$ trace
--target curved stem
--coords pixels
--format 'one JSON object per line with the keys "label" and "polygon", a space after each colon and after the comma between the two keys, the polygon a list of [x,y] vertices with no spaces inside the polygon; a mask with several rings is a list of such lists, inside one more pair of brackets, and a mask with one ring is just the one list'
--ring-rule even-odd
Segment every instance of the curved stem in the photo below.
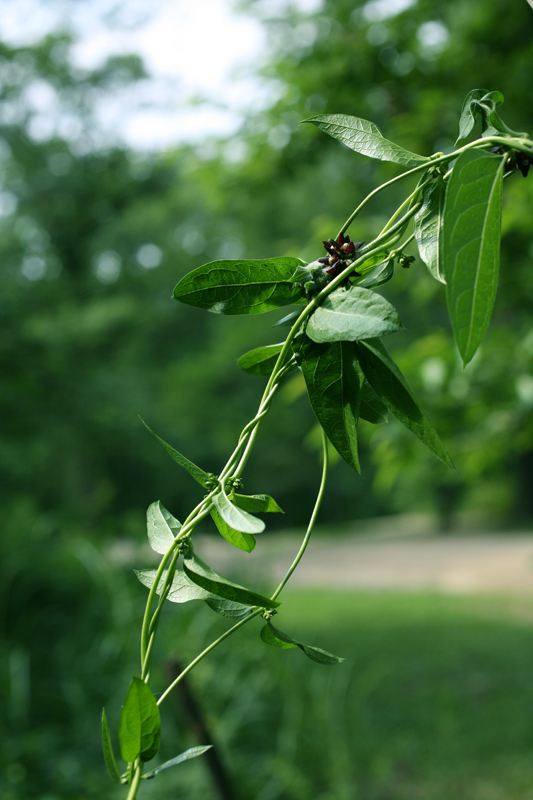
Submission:
{"label": "curved stem", "polygon": [[[316,500],[306,533],[301,546],[292,564],[281,583],[272,595],[270,599],[275,600],[283,589],[301,560],[309,541],[324,494],[328,469],[328,460],[327,439],[322,429],[323,445],[323,466],[321,480]],[[167,696],[192,669],[219,644],[252,619],[263,613],[264,609],[260,608],[254,611],[248,616],[236,624],[215,640],[198,655],[167,688],[157,701],[159,706]]]}
{"label": "curved stem", "polygon": [[278,587],[271,597],[274,601],[285,586],[298,565],[305,551],[309,541],[324,494],[326,484],[328,469],[328,445],[326,435],[322,428],[323,460],[323,465],[321,481],[315,504],[308,526],[306,533],[299,551],[289,569]]}

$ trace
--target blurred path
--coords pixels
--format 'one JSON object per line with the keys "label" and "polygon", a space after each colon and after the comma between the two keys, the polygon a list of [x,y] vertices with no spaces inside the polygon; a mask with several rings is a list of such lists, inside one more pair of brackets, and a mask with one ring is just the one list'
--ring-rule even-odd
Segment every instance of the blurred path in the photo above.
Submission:
{"label": "blurred path", "polygon": [[[376,534],[315,535],[291,581],[291,585],[309,585],[361,589],[432,589],[449,592],[502,591],[533,592],[533,534],[519,533],[458,534],[442,536],[420,532],[411,536],[396,535],[383,538]],[[302,540],[293,532],[262,535],[255,551],[250,555],[228,549],[224,541],[205,537],[201,549],[212,565],[227,574],[251,580],[260,576],[281,580]]]}

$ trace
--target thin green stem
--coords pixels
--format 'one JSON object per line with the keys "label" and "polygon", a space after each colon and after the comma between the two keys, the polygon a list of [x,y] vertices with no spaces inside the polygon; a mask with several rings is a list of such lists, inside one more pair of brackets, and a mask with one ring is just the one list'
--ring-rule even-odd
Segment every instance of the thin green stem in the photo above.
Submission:
{"label": "thin green stem", "polygon": [[[307,530],[301,546],[295,558],[283,580],[271,597],[272,601],[277,598],[301,560],[309,541],[324,494],[328,469],[328,450],[327,439],[323,430],[322,432],[323,442],[323,466],[320,486]],[[167,696],[192,669],[206,656],[222,642],[252,619],[263,613],[264,609],[260,608],[254,611],[248,616],[237,623],[214,641],[199,654],[180,674],[167,688],[157,701],[159,706]]]}
{"label": "thin green stem", "polygon": [[177,684],[208,654],[223,641],[249,621],[263,612],[263,609],[257,609],[247,617],[241,620],[214,641],[197,656],[166,689],[157,701],[157,705],[160,705]]}
{"label": "thin green stem", "polygon": [[134,800],[136,797],[142,775],[143,767],[142,763],[138,757],[134,764],[134,773],[133,778],[128,791],[127,800]]}
{"label": "thin green stem", "polygon": [[400,214],[417,196],[424,187],[434,179],[432,177],[425,181],[420,181],[415,189],[403,202],[394,213],[380,233],[380,236],[384,234],[388,230],[389,230],[394,222]]}
{"label": "thin green stem", "polygon": [[533,148],[532,143],[529,139],[500,137],[495,136],[493,137],[484,137],[467,144],[451,153],[430,159],[411,169],[404,172],[376,188],[359,204],[346,221],[338,233],[337,237],[345,233],[360,212],[372,198],[382,191],[407,177],[440,164],[446,163],[455,159],[464,151],[477,147],[486,147],[497,144],[503,145],[512,149],[518,149],[530,155],[533,155]]}
{"label": "thin green stem", "polygon": [[285,586],[298,565],[307,547],[322,501],[326,485],[328,469],[328,445],[326,435],[322,428],[323,460],[323,465],[321,481],[315,504],[308,526],[306,533],[300,548],[294,560],[280,584],[271,597],[274,601]]}

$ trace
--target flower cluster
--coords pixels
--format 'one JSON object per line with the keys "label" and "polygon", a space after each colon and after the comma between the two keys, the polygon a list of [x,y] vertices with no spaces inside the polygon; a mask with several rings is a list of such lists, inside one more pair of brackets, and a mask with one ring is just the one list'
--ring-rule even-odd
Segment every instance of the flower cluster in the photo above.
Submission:
{"label": "flower cluster", "polygon": [[[331,238],[323,243],[328,255],[317,260],[324,266],[324,272],[332,278],[339,274],[346,265],[345,262],[357,258],[357,251],[366,243],[363,241],[355,243],[350,239],[349,235],[341,232],[336,241]],[[359,274],[354,272],[354,276]]]}

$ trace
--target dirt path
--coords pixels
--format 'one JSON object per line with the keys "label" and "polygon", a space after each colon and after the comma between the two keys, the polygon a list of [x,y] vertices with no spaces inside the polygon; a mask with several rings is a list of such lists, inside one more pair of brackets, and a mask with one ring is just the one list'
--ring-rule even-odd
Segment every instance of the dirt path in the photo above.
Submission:
{"label": "dirt path", "polygon": [[[315,536],[290,582],[294,585],[308,585],[363,589],[431,589],[450,592],[500,591],[533,592],[533,534],[511,533],[440,536],[421,533],[417,535],[380,538],[379,534],[357,535]],[[252,580],[259,575],[280,581],[299,547],[300,539],[294,533],[263,535],[255,551],[249,555],[230,549],[221,541],[210,537],[202,542],[202,549],[211,564],[226,574],[231,573]]]}

